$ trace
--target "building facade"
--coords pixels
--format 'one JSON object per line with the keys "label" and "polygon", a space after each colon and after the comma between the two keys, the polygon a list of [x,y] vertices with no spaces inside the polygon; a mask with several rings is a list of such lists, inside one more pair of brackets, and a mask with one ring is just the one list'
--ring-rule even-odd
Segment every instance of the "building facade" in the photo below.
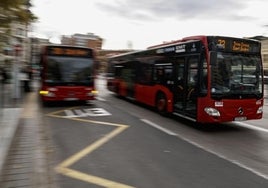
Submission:
{"label": "building facade", "polygon": [[98,36],[93,34],[94,33],[89,33],[87,34],[76,34],[69,36],[62,36],[61,40],[61,44],[66,45],[71,45],[84,47],[88,47],[93,49],[97,52],[99,52],[102,48],[103,39],[102,38]]}
{"label": "building facade", "polygon": [[45,45],[50,44],[49,39],[47,39],[31,37],[32,38],[29,38],[30,43],[29,52],[30,50],[29,54],[30,56],[29,60],[31,63],[32,68],[37,68],[39,67],[40,57],[41,49],[43,45]]}
{"label": "building facade", "polygon": [[12,22],[10,25],[10,33],[5,36],[6,40],[4,44],[2,45],[0,63],[0,67],[4,67],[5,70],[11,74],[13,67],[14,63],[18,63],[18,68],[20,69],[25,65],[29,63],[29,57],[30,59],[29,50],[29,41],[27,35],[27,25],[19,22]]}

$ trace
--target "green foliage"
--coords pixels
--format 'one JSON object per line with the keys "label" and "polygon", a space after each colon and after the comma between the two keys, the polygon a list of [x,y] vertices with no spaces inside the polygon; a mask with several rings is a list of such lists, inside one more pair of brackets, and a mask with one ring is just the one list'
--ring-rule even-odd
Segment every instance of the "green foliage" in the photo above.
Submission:
{"label": "green foliage", "polygon": [[22,23],[28,24],[36,20],[37,20],[37,18],[30,10],[31,5],[30,0],[1,0],[0,3],[0,28],[8,28],[11,22],[16,21]]}

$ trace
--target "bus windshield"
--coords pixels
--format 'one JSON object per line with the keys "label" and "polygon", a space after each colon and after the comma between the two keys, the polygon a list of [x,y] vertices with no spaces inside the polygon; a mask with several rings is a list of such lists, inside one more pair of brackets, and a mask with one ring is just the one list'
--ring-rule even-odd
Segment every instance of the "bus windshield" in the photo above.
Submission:
{"label": "bus windshield", "polygon": [[211,93],[212,97],[217,99],[228,98],[247,98],[256,97],[257,99],[262,97],[262,86],[261,57],[257,55],[251,55],[227,53],[218,52],[217,56],[217,60],[211,67]]}
{"label": "bus windshield", "polygon": [[80,85],[87,86],[92,85],[93,79],[93,60],[88,58],[73,57],[55,56],[48,56],[47,61],[47,70],[45,73],[45,83],[49,85]]}

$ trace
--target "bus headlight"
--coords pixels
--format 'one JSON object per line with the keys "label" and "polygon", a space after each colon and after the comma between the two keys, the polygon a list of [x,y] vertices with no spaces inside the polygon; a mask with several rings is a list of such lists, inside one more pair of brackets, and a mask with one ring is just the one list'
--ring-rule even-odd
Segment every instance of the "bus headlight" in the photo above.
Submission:
{"label": "bus headlight", "polygon": [[98,93],[98,91],[97,90],[93,90],[90,92],[94,95],[97,95]]}
{"label": "bus headlight", "polygon": [[39,90],[39,94],[47,97],[55,97],[55,94],[53,92],[41,90],[40,92]]}
{"label": "bus headlight", "polygon": [[257,114],[262,114],[263,112],[263,106],[260,106],[257,111]]}
{"label": "bus headlight", "polygon": [[93,95],[97,95],[99,92],[96,90],[92,90],[91,93]]}
{"label": "bus headlight", "polygon": [[216,109],[214,108],[208,107],[203,110],[208,114],[208,115],[213,116],[219,117],[220,116],[220,112]]}
{"label": "bus headlight", "polygon": [[40,93],[38,94],[43,95],[48,95],[49,91],[44,91],[42,90],[38,92]]}
{"label": "bus headlight", "polygon": [[93,90],[89,92],[88,91],[87,96],[93,97],[91,96],[94,96],[98,94],[98,91],[97,90]]}

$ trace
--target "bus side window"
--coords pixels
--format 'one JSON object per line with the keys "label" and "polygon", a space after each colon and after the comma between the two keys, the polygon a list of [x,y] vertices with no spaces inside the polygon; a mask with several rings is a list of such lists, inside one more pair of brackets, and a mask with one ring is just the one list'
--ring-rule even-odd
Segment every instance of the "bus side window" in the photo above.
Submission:
{"label": "bus side window", "polygon": [[208,80],[207,79],[208,77],[206,73],[202,76],[201,83],[201,92],[207,92],[208,82],[207,84]]}
{"label": "bus side window", "polygon": [[163,68],[159,68],[161,69],[157,69],[156,74],[157,83],[163,84],[165,81],[165,73]]}
{"label": "bus side window", "polygon": [[207,69],[207,65],[206,61],[203,61],[203,64],[201,68],[202,73],[200,82],[201,82],[200,86],[201,86],[200,88],[202,93],[206,93],[207,92],[208,84],[208,80]]}
{"label": "bus side window", "polygon": [[139,72],[138,73],[138,82],[140,82],[142,84],[148,85],[152,83],[152,67],[148,65],[145,65],[141,64],[141,66],[139,70],[141,71]]}

